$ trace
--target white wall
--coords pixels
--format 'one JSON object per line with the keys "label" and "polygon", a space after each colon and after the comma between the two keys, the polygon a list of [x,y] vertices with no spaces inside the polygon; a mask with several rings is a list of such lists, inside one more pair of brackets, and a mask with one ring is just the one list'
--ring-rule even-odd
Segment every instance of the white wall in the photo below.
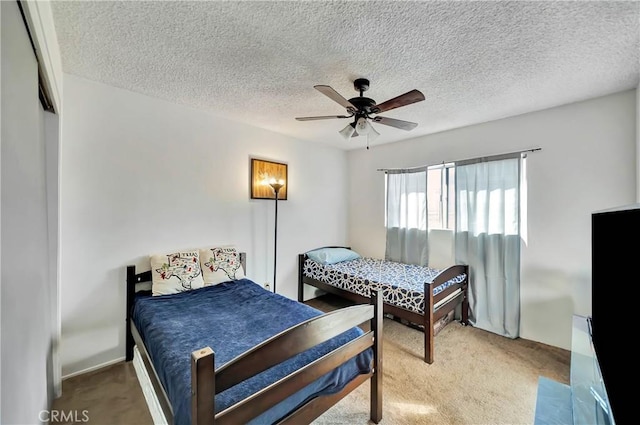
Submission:
{"label": "white wall", "polygon": [[365,256],[384,257],[385,242],[384,219],[384,175],[378,168],[410,167],[491,155],[539,147],[543,149],[528,156],[528,237],[522,252],[521,277],[521,337],[570,350],[572,314],[589,314],[591,310],[591,250],[590,219],[593,211],[634,202],[636,194],[636,91],[632,90],[600,98],[492,122],[462,128],[365,150],[350,151],[348,156],[350,191],[349,238],[351,246]]}
{"label": "white wall", "polygon": [[52,332],[50,324],[52,311],[50,293],[48,241],[45,157],[45,136],[44,113],[38,100],[38,73],[35,57],[17,3],[0,1],[1,19],[1,104],[1,247],[1,388],[0,423],[5,424],[39,424],[39,413],[50,405],[52,384],[51,357]]}
{"label": "white wall", "polygon": [[64,376],[125,357],[125,270],[127,265],[136,264],[140,271],[149,269],[148,254],[218,243],[234,243],[248,254],[248,276],[260,284],[273,280],[274,201],[249,198],[249,156],[288,162],[288,200],[278,204],[278,292],[292,298],[297,298],[297,254],[321,245],[347,243],[347,189],[346,152],[301,141],[242,124],[221,119],[210,114],[65,74],[60,166],[62,321],[62,363]]}

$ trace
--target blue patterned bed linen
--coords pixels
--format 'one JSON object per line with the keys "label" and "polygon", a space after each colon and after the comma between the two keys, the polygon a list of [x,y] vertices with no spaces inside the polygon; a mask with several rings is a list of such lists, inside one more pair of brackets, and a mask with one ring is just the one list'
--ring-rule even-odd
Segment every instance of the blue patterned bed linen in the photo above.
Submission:
{"label": "blue patterned bed linen", "polygon": [[[265,290],[249,279],[234,281],[172,295],[136,297],[132,318],[143,340],[172,406],[176,425],[191,425],[190,399],[191,382],[190,357],[192,351],[208,346],[214,350],[216,369],[242,353],[274,335],[298,323],[322,314],[319,310]],[[364,333],[359,327],[352,329],[216,395],[216,412],[221,411],[349,341]],[[249,423],[262,425],[276,422],[309,399],[319,395],[338,392],[357,375],[369,372],[373,353],[370,349],[320,378],[254,419]]]}
{"label": "blue patterned bed linen", "polygon": [[[424,283],[433,281],[441,270],[427,267],[364,257],[353,260],[327,265],[322,265],[308,258],[304,264],[303,275],[350,292],[369,297],[371,288],[377,288],[382,289],[383,301],[388,304],[421,314],[424,312]],[[452,285],[461,282],[465,279],[465,275],[460,275],[433,289],[435,295]]]}

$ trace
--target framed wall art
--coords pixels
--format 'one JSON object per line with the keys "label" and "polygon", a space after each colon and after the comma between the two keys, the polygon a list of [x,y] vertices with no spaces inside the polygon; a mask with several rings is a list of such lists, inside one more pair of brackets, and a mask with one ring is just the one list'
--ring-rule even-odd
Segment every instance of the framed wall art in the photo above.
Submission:
{"label": "framed wall art", "polygon": [[288,170],[287,164],[268,160],[264,160],[256,158],[251,158],[250,165],[250,195],[251,199],[275,199],[275,194],[274,185],[278,186],[278,200],[287,200]]}

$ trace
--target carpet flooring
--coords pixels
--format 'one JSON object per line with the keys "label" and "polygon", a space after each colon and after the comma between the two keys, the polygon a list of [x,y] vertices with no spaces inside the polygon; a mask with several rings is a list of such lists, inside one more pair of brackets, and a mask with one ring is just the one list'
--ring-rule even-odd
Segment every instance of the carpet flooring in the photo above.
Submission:
{"label": "carpet flooring", "polygon": [[[538,376],[543,376],[565,383],[569,382],[570,351],[522,339],[509,339],[479,329],[453,322],[442,329],[435,339],[435,363],[428,365],[422,361],[423,334],[419,331],[385,318],[383,348],[383,425],[422,424],[454,425],[505,424],[511,425],[532,424],[534,417]],[[87,411],[88,424],[103,425],[149,425],[153,423],[131,363],[119,363],[103,369],[63,380],[63,396],[54,402],[53,409]],[[346,425],[369,424],[369,384],[363,384],[319,418],[312,425]],[[328,294],[307,303],[326,312],[347,305],[345,301]],[[52,422],[52,424],[71,424],[75,422]]]}

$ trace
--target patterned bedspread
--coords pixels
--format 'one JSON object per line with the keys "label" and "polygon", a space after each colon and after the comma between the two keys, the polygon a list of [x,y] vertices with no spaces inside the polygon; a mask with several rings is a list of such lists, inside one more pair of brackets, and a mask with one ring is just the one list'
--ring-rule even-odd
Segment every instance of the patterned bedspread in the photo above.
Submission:
{"label": "patterned bedspread", "polygon": [[[424,282],[431,283],[441,270],[421,266],[406,264],[371,258],[360,258],[329,265],[322,265],[310,259],[305,260],[303,274],[308,277],[315,279],[338,288],[369,297],[371,288],[382,289],[384,302],[404,309],[422,314],[424,310]],[[452,285],[463,281],[466,276],[460,275],[433,289],[435,295]]]}

